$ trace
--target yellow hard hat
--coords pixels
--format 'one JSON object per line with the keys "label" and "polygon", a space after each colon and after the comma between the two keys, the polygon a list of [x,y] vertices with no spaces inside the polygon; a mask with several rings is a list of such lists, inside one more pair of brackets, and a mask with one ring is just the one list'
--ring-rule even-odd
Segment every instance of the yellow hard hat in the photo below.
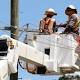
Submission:
{"label": "yellow hard hat", "polygon": [[50,8],[49,9],[45,11],[45,15],[51,14],[52,15],[57,15],[57,14],[54,9]]}

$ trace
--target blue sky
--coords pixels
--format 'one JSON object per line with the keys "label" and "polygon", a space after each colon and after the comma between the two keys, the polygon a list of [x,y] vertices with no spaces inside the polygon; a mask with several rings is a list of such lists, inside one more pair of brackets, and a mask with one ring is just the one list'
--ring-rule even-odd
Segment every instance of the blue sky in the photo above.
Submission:
{"label": "blue sky", "polygon": [[[32,28],[36,28],[37,27],[38,29],[39,20],[40,22],[41,17],[43,17],[44,13],[44,11],[48,9],[48,8],[52,8],[56,10],[54,11],[56,11],[58,15],[56,16],[55,17],[56,20],[58,24],[60,23],[64,23],[66,21],[67,17],[64,12],[65,8],[69,5],[71,4],[75,6],[78,10],[78,14],[80,15],[80,0],[19,0],[19,26],[21,27],[27,23],[30,23],[30,25]],[[5,26],[10,25],[10,0],[0,0],[0,11],[1,9],[0,14],[0,27],[4,27]],[[26,78],[27,77],[31,79],[29,80],[55,80],[54,77],[56,76],[49,76],[51,77],[46,76],[48,77],[36,75],[35,76],[23,71],[23,70],[20,69],[19,72],[20,70],[20,76],[24,77],[23,76]],[[8,32],[4,32],[1,34],[6,33]],[[27,79],[22,79],[25,80]]]}
{"label": "blue sky", "polygon": [[[35,25],[38,26],[39,22],[39,21],[41,18],[42,16],[43,18],[44,12],[45,10],[49,8],[54,8],[55,10],[58,14],[59,15],[55,16],[57,23],[61,23],[66,21],[66,15],[64,13],[65,8],[69,5],[72,4],[79,10],[77,11],[80,11],[80,7],[79,9],[80,4],[80,0],[59,0],[61,1],[57,0],[19,0],[19,25],[22,26],[27,23],[30,23]],[[10,23],[10,0],[1,0],[0,5],[0,11],[1,9],[0,16],[0,24],[7,25],[11,24]],[[36,26],[31,25],[34,27]]]}

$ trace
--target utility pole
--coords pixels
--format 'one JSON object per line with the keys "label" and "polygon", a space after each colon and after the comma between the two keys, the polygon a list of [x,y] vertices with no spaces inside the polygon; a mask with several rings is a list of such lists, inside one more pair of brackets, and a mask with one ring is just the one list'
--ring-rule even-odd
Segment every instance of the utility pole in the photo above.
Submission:
{"label": "utility pole", "polygon": [[[18,39],[18,20],[19,22],[18,17],[19,17],[18,14],[18,0],[11,0],[11,18],[10,22],[11,28],[11,37],[15,39]],[[10,76],[10,80],[18,80],[18,72],[14,73],[13,72]]]}
{"label": "utility pole", "polygon": [[10,19],[11,23],[10,21],[11,27],[11,37],[15,39],[18,39],[18,26],[19,22],[18,18],[19,20],[18,16],[19,18],[18,13],[18,0],[11,0],[11,21]]}

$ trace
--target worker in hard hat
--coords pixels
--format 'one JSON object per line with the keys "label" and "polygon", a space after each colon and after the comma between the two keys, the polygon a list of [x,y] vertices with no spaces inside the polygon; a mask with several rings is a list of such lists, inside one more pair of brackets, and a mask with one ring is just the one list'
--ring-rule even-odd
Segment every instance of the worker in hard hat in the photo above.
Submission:
{"label": "worker in hard hat", "polygon": [[77,14],[77,9],[72,5],[70,5],[66,8],[65,13],[68,17],[68,20],[66,24],[62,25],[59,26],[65,27],[64,33],[69,33],[73,32],[74,33],[79,34],[79,26],[78,28],[79,20],[80,20]]}
{"label": "worker in hard hat", "polygon": [[51,18],[55,15],[57,15],[57,14],[54,9],[50,8],[49,9],[45,11],[45,16],[40,22],[39,28],[39,32],[45,34],[50,34],[54,32],[55,32],[56,24],[56,20]]}

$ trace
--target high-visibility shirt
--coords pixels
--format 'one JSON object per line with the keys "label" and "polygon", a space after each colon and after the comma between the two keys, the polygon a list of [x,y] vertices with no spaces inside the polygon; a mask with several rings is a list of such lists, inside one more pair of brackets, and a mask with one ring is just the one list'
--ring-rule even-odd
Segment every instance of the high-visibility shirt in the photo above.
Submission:
{"label": "high-visibility shirt", "polygon": [[72,14],[69,18],[68,23],[67,21],[67,26],[65,27],[72,27],[74,32],[78,30],[78,24],[79,18],[77,14]]}
{"label": "high-visibility shirt", "polygon": [[54,19],[47,17],[45,18],[43,18],[40,22],[39,28],[40,32],[44,33],[45,34],[50,34],[54,32],[54,30],[56,23],[55,19]]}

